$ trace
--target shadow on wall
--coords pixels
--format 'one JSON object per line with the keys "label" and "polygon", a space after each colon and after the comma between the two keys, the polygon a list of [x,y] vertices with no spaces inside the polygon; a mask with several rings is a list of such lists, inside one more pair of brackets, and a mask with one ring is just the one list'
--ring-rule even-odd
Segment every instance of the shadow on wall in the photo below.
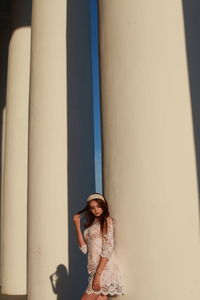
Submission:
{"label": "shadow on wall", "polygon": [[68,191],[69,243],[69,276],[68,280],[69,288],[67,291],[67,299],[74,300],[80,299],[81,295],[86,288],[88,280],[86,265],[86,256],[79,250],[74,225],[72,219],[75,213],[85,206],[87,196],[95,191],[95,164],[94,141],[93,108],[92,70],[91,38],[90,17],[90,0],[68,0],[67,5],[67,72],[68,106],[67,104],[68,113]]}
{"label": "shadow on wall", "polygon": [[26,295],[22,295],[12,296],[4,295],[0,295],[0,300],[26,300]]}
{"label": "shadow on wall", "polygon": [[56,300],[65,300],[69,299],[68,295],[68,291],[70,284],[68,280],[70,280],[69,279],[66,267],[62,264],[58,265],[56,270],[55,273],[51,274],[49,278],[50,278],[51,283],[53,292],[57,295],[57,296]]}
{"label": "shadow on wall", "polygon": [[[196,161],[197,165],[198,187],[200,192],[200,116],[200,84],[199,82],[200,76],[200,20],[199,15],[200,17],[200,1],[196,0],[182,0],[184,17],[185,31],[186,43],[187,53],[188,67],[190,87],[191,100],[193,119],[194,137],[195,141]],[[200,202],[199,205],[200,208]]]}

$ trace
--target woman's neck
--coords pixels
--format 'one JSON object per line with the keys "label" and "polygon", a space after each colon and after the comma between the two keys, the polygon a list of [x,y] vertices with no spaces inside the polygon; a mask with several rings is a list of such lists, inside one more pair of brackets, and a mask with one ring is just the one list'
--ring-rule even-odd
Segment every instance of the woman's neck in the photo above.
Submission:
{"label": "woman's neck", "polygon": [[98,222],[99,220],[99,218],[95,218],[93,222],[94,223]]}

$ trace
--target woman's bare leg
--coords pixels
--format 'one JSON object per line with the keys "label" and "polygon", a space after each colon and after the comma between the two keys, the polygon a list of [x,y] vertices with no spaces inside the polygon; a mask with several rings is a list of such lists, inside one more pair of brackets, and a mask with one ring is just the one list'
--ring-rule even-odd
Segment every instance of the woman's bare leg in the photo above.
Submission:
{"label": "woman's bare leg", "polygon": [[97,297],[100,295],[93,294],[95,293],[91,294],[84,293],[82,297],[81,296],[81,300],[97,300]]}
{"label": "woman's bare leg", "polygon": [[101,295],[103,294],[99,295],[98,296],[96,299],[97,300],[107,300],[108,299],[106,295]]}

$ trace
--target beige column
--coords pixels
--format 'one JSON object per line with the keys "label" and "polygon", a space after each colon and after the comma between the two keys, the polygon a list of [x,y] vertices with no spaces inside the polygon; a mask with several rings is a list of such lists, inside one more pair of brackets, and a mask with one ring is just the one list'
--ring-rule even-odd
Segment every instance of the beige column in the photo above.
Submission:
{"label": "beige column", "polygon": [[6,118],[4,175],[3,200],[3,209],[2,214],[3,218],[2,227],[2,287],[1,292],[4,294],[26,294],[26,277],[27,237],[27,163],[28,141],[28,110],[29,88],[30,54],[30,28],[27,22],[30,18],[30,10],[29,1],[21,0],[12,1],[12,32],[9,45],[6,108]]}
{"label": "beige column", "polygon": [[1,29],[0,27],[0,62],[1,60],[0,76],[1,80],[0,81],[0,249],[0,285],[2,285],[1,277],[2,267],[2,249],[3,241],[2,237],[3,219],[3,184],[4,164],[4,160],[5,138],[5,123],[6,109],[5,105],[6,101],[6,92],[7,76],[7,72],[8,50],[8,46],[10,35],[10,29],[8,25],[9,21],[8,15],[6,13],[5,17],[7,21]]}
{"label": "beige column", "polygon": [[[57,297],[67,297],[64,290],[67,286],[68,256],[67,199],[67,141],[66,98],[66,0],[59,1],[49,0],[33,0],[32,13],[32,33],[31,56],[31,80],[30,103],[29,151],[29,187],[28,210],[28,300],[35,300],[41,299],[46,300],[54,300],[57,293]],[[50,276],[55,272],[52,287]]]}
{"label": "beige column", "polygon": [[3,202],[3,196],[4,178],[4,166],[5,148],[5,129],[6,111],[6,107],[4,107],[2,113],[2,128],[1,145],[1,189],[0,193],[1,199],[1,209],[0,214],[1,236],[0,242],[1,248],[0,265],[0,281],[2,287],[2,263],[3,259],[2,255],[3,239],[3,213],[4,209]]}
{"label": "beige column", "polygon": [[111,206],[111,212],[118,221],[118,233],[117,248],[124,273],[126,296],[119,298],[126,300],[197,300],[200,296],[200,257],[198,201],[197,180],[190,93],[189,89],[182,8],[182,1],[166,1],[100,0],[99,4],[100,12],[100,53],[103,136],[103,169],[105,194]]}

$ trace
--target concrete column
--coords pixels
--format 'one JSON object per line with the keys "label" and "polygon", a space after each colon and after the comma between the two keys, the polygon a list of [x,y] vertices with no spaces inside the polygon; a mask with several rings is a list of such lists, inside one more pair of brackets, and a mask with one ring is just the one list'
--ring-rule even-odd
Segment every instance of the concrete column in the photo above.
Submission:
{"label": "concrete column", "polygon": [[5,106],[2,112],[2,127],[1,144],[1,194],[0,192],[1,198],[1,206],[0,217],[1,233],[0,240],[1,248],[0,265],[0,277],[1,281],[0,282],[2,287],[2,263],[3,259],[2,255],[3,239],[3,210],[4,212],[3,198],[4,176],[3,177],[4,172],[4,168],[5,146],[5,131],[6,109]]}
{"label": "concrete column", "polygon": [[2,21],[0,17],[0,79],[1,77],[0,84],[0,246],[0,281],[0,285],[2,285],[1,279],[2,263],[2,250],[1,250],[3,243],[2,239],[3,217],[3,184],[4,164],[4,159],[5,137],[5,118],[6,112],[5,114],[6,108],[5,110],[6,96],[7,77],[8,61],[8,48],[10,35],[9,20],[9,15],[7,11],[5,11],[3,20]]}
{"label": "concrete column", "polygon": [[[29,188],[28,201],[28,300],[32,299],[54,300],[56,296],[60,299],[66,297],[68,262],[68,254],[67,201],[67,141],[66,98],[66,0],[59,1],[49,0],[33,0],[32,15],[31,67],[30,113],[29,140],[29,167],[28,184]],[[49,276],[53,274],[53,278]]]}
{"label": "concrete column", "polygon": [[111,212],[118,221],[118,233],[117,248],[124,272],[126,295],[122,299],[153,300],[197,300],[200,296],[200,255],[198,201],[197,180],[190,96],[185,45],[182,6],[182,1],[161,1],[103,0],[99,2],[100,20],[100,50],[102,117],[103,123],[103,162],[104,192],[111,206]]}
{"label": "concrete column", "polygon": [[27,237],[27,164],[28,142],[28,110],[29,88],[30,54],[30,1],[21,0],[12,1],[12,29],[9,46],[8,69],[7,85],[6,108],[6,121],[5,148],[3,200],[3,206],[2,217],[3,215],[2,230],[2,287],[1,292],[5,294],[26,294],[26,277]]}

